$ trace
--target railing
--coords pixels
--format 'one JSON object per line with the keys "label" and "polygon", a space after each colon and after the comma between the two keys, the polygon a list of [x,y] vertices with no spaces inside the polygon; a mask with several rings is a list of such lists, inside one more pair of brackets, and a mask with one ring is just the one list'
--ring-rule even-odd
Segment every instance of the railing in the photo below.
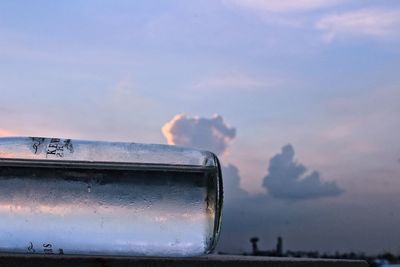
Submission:
{"label": "railing", "polygon": [[271,267],[315,267],[319,266],[324,267],[368,267],[368,264],[364,261],[339,260],[317,259],[293,258],[257,257],[251,256],[239,256],[215,255],[193,258],[155,258],[133,257],[128,258],[124,257],[105,258],[101,257],[83,257],[48,255],[44,256],[34,255],[0,254],[0,267],[31,267],[35,266],[42,267],[98,267],[143,267],[147,266],[156,267],[181,267],[185,266],[204,267],[256,267],[260,266]]}

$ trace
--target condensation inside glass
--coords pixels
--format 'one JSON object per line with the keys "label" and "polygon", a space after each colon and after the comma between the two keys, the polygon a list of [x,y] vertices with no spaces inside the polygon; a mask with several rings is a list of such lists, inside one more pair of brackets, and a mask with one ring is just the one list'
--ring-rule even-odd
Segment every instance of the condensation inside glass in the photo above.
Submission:
{"label": "condensation inside glass", "polygon": [[159,256],[192,256],[204,254],[209,250],[216,235],[215,222],[217,199],[218,172],[216,167],[187,167],[162,166],[158,169],[156,165],[135,167],[120,169],[116,168],[98,169],[87,166],[72,168],[58,164],[54,166],[30,166],[21,164],[13,166],[0,166],[0,251],[47,254],[128,255]]}

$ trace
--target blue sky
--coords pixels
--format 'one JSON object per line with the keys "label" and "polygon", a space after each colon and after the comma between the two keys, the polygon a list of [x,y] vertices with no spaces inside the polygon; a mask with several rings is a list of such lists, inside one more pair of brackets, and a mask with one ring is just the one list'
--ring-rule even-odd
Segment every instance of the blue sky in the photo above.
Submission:
{"label": "blue sky", "polygon": [[[213,114],[220,114],[226,124],[237,129],[235,138],[228,138],[225,152],[220,155],[225,164],[233,164],[240,170],[240,186],[251,195],[268,194],[261,183],[268,172],[269,160],[287,144],[294,146],[296,159],[311,170],[319,170],[321,181],[335,181],[346,192],[330,201],[346,203],[359,199],[360,204],[375,194],[382,207],[388,206],[399,192],[400,156],[399,130],[400,94],[400,5],[398,1],[288,0],[222,0],[218,1],[73,1],[58,3],[52,1],[0,1],[0,135],[32,135],[155,143],[167,143],[160,128],[175,116],[184,113],[189,117],[212,118]],[[394,241],[386,247],[400,252]],[[394,221],[400,221],[400,215],[396,215]]]}

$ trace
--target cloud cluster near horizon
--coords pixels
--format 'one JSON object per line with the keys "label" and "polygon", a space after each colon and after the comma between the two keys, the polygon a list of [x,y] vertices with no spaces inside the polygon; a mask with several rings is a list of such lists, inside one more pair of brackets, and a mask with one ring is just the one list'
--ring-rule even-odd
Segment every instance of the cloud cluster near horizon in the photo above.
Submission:
{"label": "cloud cluster near horizon", "polygon": [[[270,161],[268,169],[269,173],[264,179],[263,185],[268,191],[271,196],[277,199],[294,200],[314,199],[324,197],[337,196],[341,194],[342,190],[337,186],[335,182],[322,182],[319,173],[315,171],[308,175],[305,175],[307,169],[304,165],[296,163],[294,160],[295,151],[292,145],[287,145],[282,148],[281,153],[276,154]],[[219,155],[226,151],[230,141],[236,136],[236,129],[227,125],[221,115],[216,115],[209,119],[200,117],[190,118],[181,114],[176,116],[162,127],[162,131],[169,144],[188,146],[209,150]],[[231,164],[226,166],[222,166],[222,171],[226,182],[225,187],[229,199],[247,197],[247,193],[239,187],[241,178],[237,167]]]}
{"label": "cloud cluster near horizon", "polygon": [[268,167],[269,174],[264,178],[263,185],[273,197],[282,199],[295,200],[308,199],[340,195],[343,191],[337,186],[335,182],[323,182],[321,181],[319,172],[315,171],[308,175],[305,175],[307,169],[305,166],[294,161],[295,152],[293,146],[289,144],[282,147],[281,153],[276,154],[270,161],[269,168]]}
{"label": "cloud cluster near horizon", "polygon": [[[187,146],[208,150],[218,155],[222,155],[226,151],[231,140],[235,138],[236,134],[236,129],[226,124],[221,115],[215,115],[211,118],[202,118],[200,117],[190,118],[183,114],[178,114],[171,120],[163,125],[162,132],[167,140],[168,144]],[[237,167],[231,164],[226,165],[222,164],[222,171],[224,179],[224,198],[228,201],[232,199],[240,199],[248,196],[247,192],[240,188],[240,182],[241,178]]]}

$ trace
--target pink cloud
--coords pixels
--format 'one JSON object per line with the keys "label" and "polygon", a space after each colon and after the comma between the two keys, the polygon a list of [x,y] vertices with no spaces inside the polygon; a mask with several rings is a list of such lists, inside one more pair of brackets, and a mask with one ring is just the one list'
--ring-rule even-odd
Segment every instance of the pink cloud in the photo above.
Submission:
{"label": "pink cloud", "polygon": [[3,129],[0,128],[0,137],[6,136],[10,136],[15,135],[15,132],[9,130]]}

